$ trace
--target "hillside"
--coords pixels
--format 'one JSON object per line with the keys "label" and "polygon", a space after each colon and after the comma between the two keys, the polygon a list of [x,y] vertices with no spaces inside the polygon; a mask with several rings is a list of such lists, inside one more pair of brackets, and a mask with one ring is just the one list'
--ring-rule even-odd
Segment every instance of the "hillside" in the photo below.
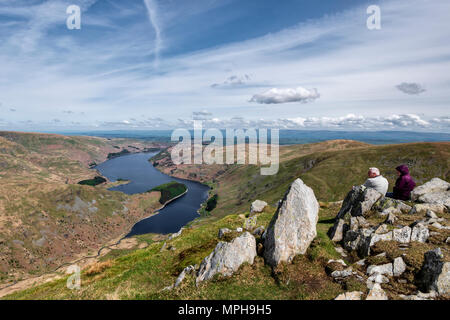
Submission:
{"label": "hillside", "polygon": [[118,237],[125,232],[137,221],[159,207],[159,192],[132,196],[108,191],[109,182],[96,187],[77,185],[79,181],[93,178],[99,174],[88,167],[101,162],[116,153],[126,150],[133,153],[160,145],[125,139],[108,139],[88,137],[69,137],[60,135],[8,132],[0,132],[0,283],[6,284],[29,277],[51,271],[83,254],[92,254],[102,245]]}
{"label": "hillside", "polygon": [[[336,283],[326,272],[328,260],[342,258],[326,234],[334,222],[334,218],[341,204],[333,201],[341,200],[353,184],[364,182],[368,166],[378,166],[392,184],[395,177],[393,168],[400,163],[410,164],[414,178],[420,185],[434,176],[449,180],[449,163],[450,143],[421,143],[383,146],[374,146],[346,141],[335,141],[310,145],[291,146],[281,148],[280,172],[274,176],[259,176],[259,167],[235,165],[219,168],[216,173],[207,169],[214,177],[212,193],[220,194],[218,204],[209,217],[190,222],[178,237],[161,237],[157,239],[151,235],[137,236],[138,241],[149,246],[143,249],[123,250],[113,250],[82,272],[81,290],[70,290],[66,288],[67,276],[60,274],[59,279],[6,297],[8,299],[229,299],[332,299],[343,292],[366,290],[365,283],[351,280]],[[304,255],[297,256],[291,264],[283,264],[273,272],[265,263],[261,256],[257,256],[253,265],[245,264],[231,277],[217,277],[196,287],[192,274],[175,290],[168,291],[163,289],[173,283],[182,270],[189,265],[198,265],[214,248],[218,242],[217,232],[222,228],[234,229],[245,226],[251,202],[257,198],[269,203],[262,213],[257,215],[257,225],[267,227],[275,212],[275,205],[292,182],[298,176],[313,188],[315,195],[321,202],[316,238]],[[189,174],[188,166],[183,166],[180,176]],[[160,155],[157,160],[167,164],[166,159]],[[177,168],[171,167],[170,171],[177,175]],[[420,252],[419,261],[423,258],[423,251]],[[170,165],[159,168],[168,169]]]}
{"label": "hillside", "polygon": [[157,168],[174,176],[212,182],[214,189],[210,192],[218,194],[219,200],[216,208],[211,215],[211,219],[222,217],[232,212],[246,211],[253,199],[262,199],[273,205],[280,199],[291,181],[299,177],[312,187],[320,201],[338,201],[343,199],[345,195],[352,186],[363,183],[367,177],[368,167],[378,167],[382,173],[389,181],[391,191],[396,179],[395,167],[402,163],[410,166],[412,175],[418,184],[424,183],[434,177],[439,177],[445,180],[449,180],[450,174],[450,142],[434,143],[413,143],[394,145],[375,146],[348,140],[335,140],[305,145],[280,146],[280,165],[279,172],[272,176],[261,176],[259,166],[245,165],[215,165],[211,166],[189,165],[173,166],[168,158],[168,151],[164,152],[165,158],[157,160]]}

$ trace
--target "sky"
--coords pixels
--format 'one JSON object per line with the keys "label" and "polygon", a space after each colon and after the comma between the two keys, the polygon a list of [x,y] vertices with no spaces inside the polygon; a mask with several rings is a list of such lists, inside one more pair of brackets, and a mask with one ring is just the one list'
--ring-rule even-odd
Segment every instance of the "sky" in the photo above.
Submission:
{"label": "sky", "polygon": [[[128,0],[0,0],[0,130],[117,130],[192,128],[194,120],[202,120],[205,127],[354,130],[396,130],[450,132],[450,0],[388,0],[384,1],[344,0]],[[66,11],[70,5],[80,6],[81,29],[68,29],[66,22],[70,15]],[[379,29],[367,28],[373,12],[366,11],[373,4],[380,9]]]}

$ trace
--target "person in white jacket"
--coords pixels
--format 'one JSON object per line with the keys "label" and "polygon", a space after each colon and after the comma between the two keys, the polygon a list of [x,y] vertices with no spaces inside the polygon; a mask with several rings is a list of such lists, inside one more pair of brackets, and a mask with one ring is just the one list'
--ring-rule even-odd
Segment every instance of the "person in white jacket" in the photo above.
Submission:
{"label": "person in white jacket", "polygon": [[381,175],[379,169],[377,168],[371,167],[373,168],[369,168],[368,175],[369,177],[363,185],[367,188],[372,188],[376,190],[382,194],[384,196],[385,196],[388,190],[388,186],[389,186],[388,180]]}

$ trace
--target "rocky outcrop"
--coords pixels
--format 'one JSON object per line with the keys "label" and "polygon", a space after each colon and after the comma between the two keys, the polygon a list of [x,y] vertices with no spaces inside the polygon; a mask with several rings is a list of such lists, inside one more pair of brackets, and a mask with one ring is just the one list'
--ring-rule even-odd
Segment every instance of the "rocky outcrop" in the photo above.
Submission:
{"label": "rocky outcrop", "polygon": [[267,263],[272,266],[277,266],[280,262],[285,261],[290,262],[295,255],[305,253],[310,244],[316,236],[316,226],[318,219],[319,205],[312,189],[306,185],[301,179],[296,179],[292,184],[284,197],[271,221],[265,234],[264,247],[265,247],[264,256]]}
{"label": "rocky outcrop", "polygon": [[435,291],[442,295],[450,294],[450,262],[443,262],[443,255],[440,248],[438,248],[433,250],[426,252],[424,256],[424,262],[421,270],[418,276],[417,283],[420,290],[427,293],[431,291]]}
{"label": "rocky outcrop", "polygon": [[202,281],[211,279],[214,275],[219,274],[226,276],[232,275],[244,262],[246,262],[252,265],[257,254],[256,249],[256,241],[253,235],[248,232],[244,232],[242,235],[234,239],[230,242],[219,242],[213,252],[203,260],[198,271],[196,281],[197,284]]}
{"label": "rocky outcrop", "polygon": [[338,214],[337,215],[337,219],[342,218],[349,212],[353,217],[360,216],[364,216],[372,207],[383,195],[374,189],[365,187],[361,185],[359,186],[354,186],[350,192],[347,195]]}
{"label": "rocky outcrop", "polygon": [[450,183],[447,182],[439,178],[433,178],[433,179],[422,185],[415,188],[411,193],[411,200],[413,201],[426,202],[423,197],[426,197],[434,193],[444,193],[449,191],[450,189]]}

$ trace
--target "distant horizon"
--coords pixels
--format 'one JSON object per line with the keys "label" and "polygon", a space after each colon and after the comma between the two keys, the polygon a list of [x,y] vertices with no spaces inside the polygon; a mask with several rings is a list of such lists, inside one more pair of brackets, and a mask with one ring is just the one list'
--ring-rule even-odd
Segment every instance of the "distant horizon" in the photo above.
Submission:
{"label": "distant horizon", "polygon": [[[312,143],[334,140],[353,140],[376,145],[380,145],[402,143],[430,142],[450,142],[450,133],[434,132],[389,131],[359,131],[337,130],[304,130],[282,129],[279,132],[279,145],[288,145]],[[41,131],[37,132],[17,131],[0,131],[1,132],[22,132],[30,134],[54,134],[68,136],[89,136],[107,138],[123,138],[158,141],[164,143],[170,143],[173,130],[108,130],[86,131]],[[268,131],[268,138],[270,142],[270,131]],[[222,129],[223,135],[225,137],[225,129]]]}

